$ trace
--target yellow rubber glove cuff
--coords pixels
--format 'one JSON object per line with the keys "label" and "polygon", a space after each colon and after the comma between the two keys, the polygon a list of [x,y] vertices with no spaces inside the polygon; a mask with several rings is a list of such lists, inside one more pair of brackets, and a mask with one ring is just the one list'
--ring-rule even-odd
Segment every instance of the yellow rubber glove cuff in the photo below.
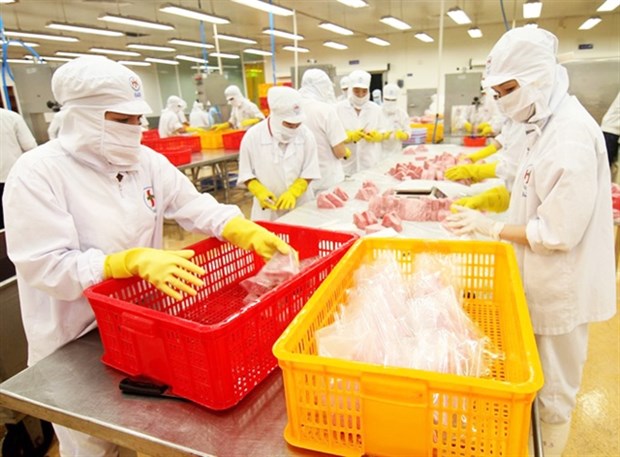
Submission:
{"label": "yellow rubber glove cuff", "polygon": [[447,169],[444,175],[446,179],[455,181],[458,180],[470,179],[476,182],[478,182],[488,178],[496,177],[496,172],[497,162],[491,162],[493,163],[459,165]]}
{"label": "yellow rubber glove cuff", "polygon": [[405,141],[409,138],[409,134],[402,130],[398,130],[395,132],[395,136],[397,140],[401,141]]}
{"label": "yellow rubber glove cuff", "polygon": [[231,243],[243,249],[255,251],[259,255],[267,262],[277,252],[287,255],[290,251],[291,247],[277,236],[263,227],[255,223],[240,216],[232,218],[225,226],[222,233],[222,237]]}
{"label": "yellow rubber glove cuff", "polygon": [[352,153],[350,149],[345,147],[345,153],[343,157],[344,160],[348,160],[351,157]]}
{"label": "yellow rubber glove cuff", "polygon": [[505,186],[498,186],[482,193],[471,197],[464,197],[455,201],[452,205],[456,205],[478,210],[496,212],[502,212],[508,210],[510,199],[510,194]]}
{"label": "yellow rubber glove cuff", "polygon": [[104,262],[104,278],[127,278],[133,276],[139,276],[152,284],[161,291],[177,300],[182,298],[180,291],[192,295],[196,295],[196,291],[193,286],[200,287],[205,283],[198,277],[206,274],[203,269],[189,260],[195,253],[191,250],[169,251],[150,248],[135,248],[108,255]]}
{"label": "yellow rubber glove cuff", "polygon": [[492,128],[490,124],[487,122],[483,122],[479,124],[478,124],[476,128],[477,132],[482,135],[485,130],[488,131],[490,130],[492,133]]}
{"label": "yellow rubber glove cuff", "polygon": [[492,136],[494,132],[493,133],[493,128],[490,126],[483,128],[480,132],[481,135],[484,136]]}
{"label": "yellow rubber glove cuff", "polygon": [[213,130],[218,131],[224,130],[231,127],[229,122],[223,122],[225,123],[214,124],[212,127]]}
{"label": "yellow rubber glove cuff", "polygon": [[289,186],[288,190],[281,195],[278,199],[276,205],[279,210],[289,210],[295,207],[297,198],[303,194],[307,189],[308,185],[308,181],[302,178],[298,178]]}
{"label": "yellow rubber glove cuff", "polygon": [[379,142],[383,141],[383,134],[375,130],[371,130],[371,131],[364,133],[363,136],[364,139],[369,142]]}
{"label": "yellow rubber glove cuff", "polygon": [[382,140],[386,140],[389,139],[392,134],[392,131],[385,131],[384,133],[383,131],[383,136]]}
{"label": "yellow rubber glove cuff", "polygon": [[474,162],[481,160],[497,152],[497,146],[493,143],[479,150],[467,155],[467,157]]}
{"label": "yellow rubber glove cuff", "polygon": [[358,142],[362,137],[362,133],[361,130],[349,130],[351,131],[346,131],[347,137],[346,141],[345,142],[349,143],[353,142],[354,143]]}
{"label": "yellow rubber glove cuff", "polygon": [[241,127],[249,127],[258,123],[259,121],[260,123],[260,119],[256,118],[250,118],[242,121],[241,122]]}
{"label": "yellow rubber glove cuff", "polygon": [[276,210],[276,196],[261,183],[256,179],[254,179],[247,183],[247,187],[250,192],[257,198],[263,209],[267,208],[271,210]]}
{"label": "yellow rubber glove cuff", "polygon": [[471,133],[472,131],[472,124],[470,122],[466,121],[465,121],[463,125],[464,130],[468,133]]}

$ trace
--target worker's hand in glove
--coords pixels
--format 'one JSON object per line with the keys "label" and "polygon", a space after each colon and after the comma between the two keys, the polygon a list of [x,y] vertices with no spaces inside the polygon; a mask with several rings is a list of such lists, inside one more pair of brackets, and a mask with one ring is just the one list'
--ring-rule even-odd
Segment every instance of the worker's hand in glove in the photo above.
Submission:
{"label": "worker's hand in glove", "polygon": [[298,178],[291,185],[288,190],[281,194],[277,201],[276,206],[278,210],[289,210],[295,207],[297,198],[301,196],[306,190],[308,186],[308,181],[302,178]]}
{"label": "worker's hand in glove", "polygon": [[465,156],[471,160],[471,161],[476,162],[485,158],[497,152],[498,149],[496,144],[492,144],[489,145],[470,154],[468,154]]}
{"label": "worker's hand in glove", "polygon": [[401,141],[405,141],[409,138],[409,134],[402,130],[398,130],[395,132],[395,136],[397,140]]}
{"label": "worker's hand in glove", "polygon": [[355,143],[361,140],[363,132],[360,128],[359,130],[352,130],[346,131],[347,136],[346,143],[351,143],[351,142]]}
{"label": "worker's hand in glove", "polygon": [[502,212],[508,210],[510,199],[510,195],[507,189],[502,185],[490,189],[477,195],[469,197],[464,197],[457,200],[453,203],[453,207],[459,206],[473,209],[496,212]]}
{"label": "worker's hand in glove", "polygon": [[457,212],[447,216],[443,223],[444,226],[457,235],[470,235],[476,233],[489,237],[495,240],[499,240],[499,236],[505,225],[503,222],[496,221],[484,215],[480,212],[472,209],[459,206],[452,206]]}
{"label": "worker's hand in glove", "polygon": [[292,250],[290,246],[274,234],[263,227],[255,223],[240,216],[232,218],[225,226],[222,233],[222,237],[231,243],[243,249],[249,250],[253,250],[266,261],[270,260],[273,255],[277,252],[287,255]]}
{"label": "worker's hand in glove", "polygon": [[350,149],[346,147],[345,148],[345,152],[343,157],[341,157],[345,160],[347,160],[351,157],[352,153]]}
{"label": "worker's hand in glove", "polygon": [[194,287],[201,287],[204,283],[198,276],[206,274],[203,269],[189,260],[195,253],[191,250],[169,251],[150,248],[135,248],[108,255],[105,259],[104,266],[104,272],[105,278],[127,278],[133,276],[139,276],[144,279],[169,296],[177,300],[182,298],[181,291],[193,296],[197,293]]}
{"label": "worker's hand in glove", "polygon": [[493,162],[491,163],[458,165],[447,169],[444,175],[446,179],[455,181],[459,180],[470,179],[476,182],[478,182],[488,178],[496,177],[496,170],[497,162]]}
{"label": "worker's hand in glove", "polygon": [[214,124],[211,128],[211,129],[216,131],[221,131],[226,129],[230,127],[230,123],[229,122],[226,122],[222,123]]}
{"label": "worker's hand in glove", "polygon": [[477,130],[480,135],[483,136],[489,136],[493,134],[493,129],[491,125],[487,122],[483,122],[477,126]]}
{"label": "worker's hand in glove", "polygon": [[257,198],[263,209],[267,208],[271,210],[276,210],[276,196],[261,183],[256,178],[247,183],[247,187],[250,192]]}
{"label": "worker's hand in glove", "polygon": [[473,129],[472,125],[469,121],[465,121],[463,125],[463,129],[468,133],[472,133],[472,129]]}
{"label": "worker's hand in glove", "polygon": [[250,118],[244,120],[240,122],[241,127],[246,128],[254,125],[258,123],[262,119],[254,118]]}
{"label": "worker's hand in glove", "polygon": [[362,138],[369,142],[379,142],[383,141],[383,134],[375,130],[372,130],[368,132],[364,132]]}
{"label": "worker's hand in glove", "polygon": [[392,131],[386,131],[382,133],[383,137],[382,140],[386,140],[390,138],[392,134]]}

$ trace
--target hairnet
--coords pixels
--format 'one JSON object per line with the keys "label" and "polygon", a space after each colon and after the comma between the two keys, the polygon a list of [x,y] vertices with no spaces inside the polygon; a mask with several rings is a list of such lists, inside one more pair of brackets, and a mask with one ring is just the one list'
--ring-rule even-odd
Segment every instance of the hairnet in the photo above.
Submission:
{"label": "hairnet", "polygon": [[301,87],[299,91],[302,96],[313,98],[322,101],[330,103],[335,102],[335,97],[333,88],[333,84],[328,75],[323,70],[317,69],[310,69],[305,71],[302,78]]}
{"label": "hairnet", "polygon": [[273,116],[286,122],[294,123],[294,124],[302,122],[305,118],[301,106],[301,94],[296,90],[286,86],[276,86],[269,89],[267,96],[267,99],[270,111]]}
{"label": "hairnet", "polygon": [[241,97],[243,96],[238,86],[234,85],[231,85],[226,88],[224,93],[226,98],[233,97]]}
{"label": "hairnet", "polygon": [[386,84],[383,89],[383,96],[384,100],[395,100],[397,99],[399,94],[400,94],[400,88],[395,84],[393,84],[389,83],[391,84]]}
{"label": "hairnet", "polygon": [[350,80],[348,76],[343,76],[340,80],[340,81],[339,85],[341,90],[345,90],[349,88]]}
{"label": "hairnet", "polygon": [[153,111],[144,98],[142,82],[137,74],[123,65],[101,56],[83,56],[66,63],[57,69],[52,78],[52,91],[56,100],[62,105],[71,106],[88,106],[101,108],[105,111],[111,111],[124,114],[135,115],[149,114]]}
{"label": "hairnet", "polygon": [[368,89],[370,86],[371,76],[368,72],[360,70],[354,70],[349,76],[350,83],[350,87],[355,88],[363,88]]}

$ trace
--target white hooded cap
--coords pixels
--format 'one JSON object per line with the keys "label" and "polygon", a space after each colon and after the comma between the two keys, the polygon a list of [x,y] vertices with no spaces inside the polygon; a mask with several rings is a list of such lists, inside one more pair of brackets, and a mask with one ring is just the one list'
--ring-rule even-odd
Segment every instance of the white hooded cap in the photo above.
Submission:
{"label": "white hooded cap", "polygon": [[232,97],[243,97],[243,96],[238,86],[234,85],[230,85],[225,89],[224,93],[226,98],[228,99]]}
{"label": "white hooded cap", "polygon": [[371,80],[371,76],[368,72],[361,70],[355,70],[349,75],[350,85],[351,88],[362,88],[369,89]]}
{"label": "white hooded cap", "polygon": [[283,121],[295,124],[303,122],[305,116],[301,107],[301,101],[302,97],[298,91],[292,88],[285,86],[276,86],[269,89],[267,96],[267,100],[272,117],[276,117]]}
{"label": "white hooded cap", "polygon": [[340,79],[339,86],[342,91],[348,90],[350,82],[350,80],[348,76],[345,76]]}
{"label": "white hooded cap", "polygon": [[299,91],[302,96],[311,98],[330,103],[335,102],[335,96],[332,82],[327,74],[323,70],[317,69],[309,69],[304,72],[302,79],[301,86]]}
{"label": "white hooded cap", "polygon": [[62,105],[67,107],[76,106],[84,106],[99,107],[109,111],[132,115],[140,115],[152,113],[152,109],[144,99],[143,86],[141,80],[137,74],[121,64],[101,56],[83,56],[66,63],[57,69],[52,78],[52,91],[56,100]]}
{"label": "white hooded cap", "polygon": [[386,100],[397,100],[400,93],[400,88],[395,84],[389,83],[384,86],[383,91],[383,99]]}
{"label": "white hooded cap", "polygon": [[183,109],[184,103],[185,103],[180,97],[173,95],[172,95],[168,97],[166,107],[167,105],[167,108],[176,112]]}

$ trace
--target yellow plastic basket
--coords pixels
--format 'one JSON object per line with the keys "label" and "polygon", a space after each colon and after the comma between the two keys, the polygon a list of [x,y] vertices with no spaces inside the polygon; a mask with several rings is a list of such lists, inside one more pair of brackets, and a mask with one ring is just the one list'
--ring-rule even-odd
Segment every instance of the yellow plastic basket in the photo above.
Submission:
{"label": "yellow plastic basket", "polygon": [[[498,242],[386,239],[360,239],[345,255],[274,345],[273,351],[282,369],[288,418],[284,435],[287,442],[298,447],[339,455],[502,457],[527,455],[531,403],[543,383],[542,372],[514,253],[510,245]],[[378,257],[382,253],[392,253],[406,275],[411,273],[413,259],[420,253],[453,254],[459,265],[465,309],[481,329],[505,355],[504,359],[491,362],[492,378],[475,378],[341,360],[316,356],[315,331],[333,322],[333,315],[346,300],[347,289],[352,286],[353,273],[362,264]]]}
{"label": "yellow plastic basket", "polygon": [[[411,123],[410,126],[412,128],[423,128],[427,129],[426,143],[432,143],[433,139],[433,131],[435,128],[435,123]],[[437,125],[437,130],[435,134],[435,142],[437,143],[443,141],[444,137],[444,126],[443,121],[439,121]]]}
{"label": "yellow plastic basket", "polygon": [[223,149],[223,140],[222,135],[228,133],[235,131],[231,129],[226,129],[219,131],[214,131],[210,130],[199,132],[200,137],[201,141],[201,145],[202,149]]}

